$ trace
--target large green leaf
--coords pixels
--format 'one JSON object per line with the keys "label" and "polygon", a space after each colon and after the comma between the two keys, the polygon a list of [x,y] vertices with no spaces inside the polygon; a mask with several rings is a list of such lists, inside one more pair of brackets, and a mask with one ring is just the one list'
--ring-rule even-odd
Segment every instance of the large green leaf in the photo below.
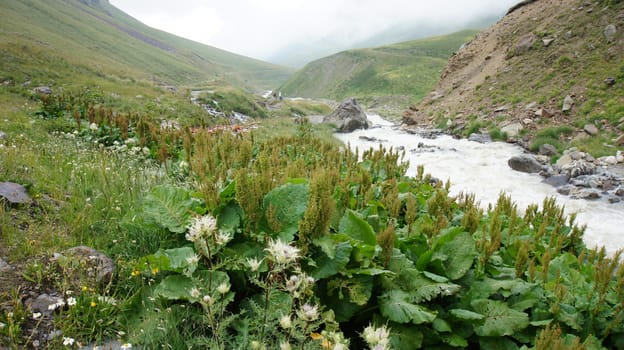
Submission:
{"label": "large green leaf", "polygon": [[190,300],[191,296],[190,293],[192,289],[196,287],[191,278],[181,275],[170,275],[163,279],[154,290],[154,295],[170,300]]}
{"label": "large green leaf", "polygon": [[469,310],[461,309],[452,309],[448,311],[451,315],[458,319],[466,321],[478,321],[483,319],[486,317],[483,315]]}
{"label": "large green leaf", "polygon": [[417,349],[421,347],[424,339],[423,333],[415,326],[407,324],[390,323],[390,327],[391,333],[390,340],[391,348],[394,350],[410,350]]}
{"label": "large green leaf", "polygon": [[429,310],[419,305],[410,302],[410,295],[404,291],[396,290],[392,290],[382,294],[379,298],[379,304],[382,315],[395,322],[402,323],[411,323],[416,324],[431,323],[437,316],[437,312]]}
{"label": "large green leaf", "polygon": [[263,203],[266,216],[272,209],[274,218],[278,220],[280,225],[278,232],[273,232],[282,240],[288,242],[292,241],[297,230],[299,222],[303,217],[307,208],[308,196],[308,184],[299,184],[289,183],[274,189],[265,195]]}
{"label": "large green leaf", "polygon": [[442,267],[446,276],[452,280],[456,280],[462,277],[468,272],[474,261],[477,254],[474,240],[471,235],[460,228],[456,228],[446,233],[438,241],[434,247],[430,263],[435,264],[437,261]]}
{"label": "large green leaf", "polygon": [[179,273],[186,272],[191,275],[197,267],[196,255],[194,250],[190,247],[182,247],[173,249],[161,250],[154,254],[154,257],[158,259],[165,259],[169,262],[167,268],[162,270],[174,271]]}
{"label": "large green leaf", "polygon": [[475,311],[485,316],[484,322],[482,325],[475,327],[475,333],[480,336],[491,337],[497,337],[509,335],[513,335],[514,333],[522,330],[529,326],[529,318],[526,313],[509,308],[505,302],[483,299],[474,300],[471,304]]}
{"label": "large green leaf", "polygon": [[317,279],[325,278],[336,274],[345,268],[350,259],[351,252],[353,248],[349,242],[341,242],[336,245],[334,257],[332,258],[322,252],[315,256],[313,258],[317,265],[315,269],[311,271],[311,276]]}
{"label": "large green leaf", "polygon": [[242,209],[235,203],[231,203],[221,208],[217,216],[217,220],[218,226],[221,231],[231,233],[235,233],[241,225],[243,213]]}
{"label": "large green leaf", "polygon": [[325,305],[332,309],[335,313],[337,322],[345,322],[351,319],[351,317],[365,306],[371,298],[373,286],[373,277],[365,275],[356,275],[351,278],[339,276],[335,276],[329,280],[322,292],[322,297]]}
{"label": "large green leaf", "polygon": [[367,245],[372,246],[376,246],[376,236],[370,224],[358,216],[357,213],[351,210],[347,210],[344,215],[340,222],[339,231],[348,235],[354,239],[358,240],[365,243]]}
{"label": "large green leaf", "polygon": [[189,192],[185,189],[172,186],[156,186],[144,199],[143,204],[143,215],[146,222],[159,225],[175,233],[182,233],[186,231],[190,218],[197,210],[201,205],[201,201],[191,197]]}

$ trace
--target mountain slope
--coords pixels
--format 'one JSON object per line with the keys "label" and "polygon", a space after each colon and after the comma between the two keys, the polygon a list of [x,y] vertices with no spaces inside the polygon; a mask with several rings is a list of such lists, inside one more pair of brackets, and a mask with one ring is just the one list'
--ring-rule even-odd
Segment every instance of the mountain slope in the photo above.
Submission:
{"label": "mountain slope", "polygon": [[[409,124],[447,126],[454,132],[464,134],[483,128],[495,131],[513,124],[521,129],[520,134],[512,138],[536,150],[546,141],[562,149],[571,145],[598,153],[613,153],[608,148],[624,129],[624,54],[624,2],[618,1],[540,0],[524,2],[493,26],[484,31],[455,55],[450,60],[433,92],[421,103],[412,107],[403,120]],[[592,125],[601,131],[591,137],[584,130],[586,125]],[[565,97],[573,103],[570,110],[563,111]]]}
{"label": "mountain slope", "polygon": [[244,57],[178,37],[146,26],[103,0],[22,0],[0,2],[0,34],[0,46],[3,64],[0,74],[18,81],[34,75],[40,75],[52,80],[68,78],[59,76],[54,72],[68,68],[77,73],[103,75],[109,74],[124,79],[144,79],[166,84],[197,83],[212,80],[221,80],[231,84],[253,88],[270,88],[278,85],[290,75],[290,69]]}
{"label": "mountain slope", "polygon": [[353,96],[360,97],[403,96],[413,101],[422,98],[435,83],[440,71],[445,65],[449,56],[463,44],[474,36],[475,31],[463,31],[454,34],[367,49],[348,50],[310,63],[291,77],[281,88],[282,93],[289,96],[341,99]]}

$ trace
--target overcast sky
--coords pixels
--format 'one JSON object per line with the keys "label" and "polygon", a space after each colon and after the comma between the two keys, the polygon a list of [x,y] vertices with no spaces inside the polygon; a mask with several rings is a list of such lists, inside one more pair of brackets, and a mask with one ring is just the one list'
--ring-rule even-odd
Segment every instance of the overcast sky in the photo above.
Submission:
{"label": "overcast sky", "polygon": [[502,14],[519,0],[316,0],[110,0],[111,4],[150,26],[209,45],[256,58],[266,59],[281,48],[297,42],[315,41],[324,37],[336,35],[346,36],[354,42],[364,39],[393,25],[426,21],[445,23],[466,23],[479,16]]}

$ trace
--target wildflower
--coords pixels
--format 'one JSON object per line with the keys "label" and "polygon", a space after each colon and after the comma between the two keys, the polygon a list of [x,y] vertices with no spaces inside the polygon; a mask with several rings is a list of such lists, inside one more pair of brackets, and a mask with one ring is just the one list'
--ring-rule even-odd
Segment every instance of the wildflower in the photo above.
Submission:
{"label": "wildflower", "polygon": [[247,259],[247,262],[252,272],[256,272],[259,270],[261,263],[261,261],[260,261],[255,258],[250,258],[252,259]]}
{"label": "wildflower", "polygon": [[230,288],[230,285],[227,283],[223,282],[217,287],[217,291],[221,294],[224,295],[229,292]]}
{"label": "wildflower", "polygon": [[271,257],[273,261],[280,265],[286,265],[295,262],[299,258],[299,254],[300,250],[297,248],[289,245],[285,243],[278,239],[279,240],[271,240],[267,248],[264,249],[267,251]]}
{"label": "wildflower", "polygon": [[185,161],[180,161],[179,166],[180,169],[184,169],[189,167],[189,163]]}
{"label": "wildflower", "polygon": [[98,305],[92,300],[90,304],[91,307],[95,307]]}
{"label": "wildflower", "polygon": [[49,305],[48,306],[48,310],[52,311],[56,310],[57,306],[56,304],[51,304]]}
{"label": "wildflower", "polygon": [[6,326],[6,324],[1,322],[0,322],[0,329],[4,329]]}
{"label": "wildflower", "polygon": [[218,246],[221,246],[227,244],[233,238],[229,233],[225,232],[220,232],[216,235],[215,240],[215,241]]}
{"label": "wildflower", "polygon": [[140,271],[139,271],[135,269],[135,270],[132,271],[131,276],[136,277],[140,275]]}
{"label": "wildflower", "polygon": [[292,275],[286,283],[286,288],[289,292],[293,292],[298,288],[300,284],[300,280],[298,276],[294,275]]}
{"label": "wildflower", "polygon": [[214,299],[209,295],[205,295],[202,300],[208,305],[210,306],[214,304]]}
{"label": "wildflower", "polygon": [[318,317],[318,307],[316,306],[312,306],[308,304],[304,304],[299,312],[299,317],[305,321],[307,322],[311,322],[317,319]]}
{"label": "wildflower", "polygon": [[260,343],[257,341],[252,341],[250,344],[251,349],[257,350],[255,349],[260,349]]}
{"label": "wildflower", "polygon": [[132,345],[129,343],[124,343],[126,344],[122,344],[120,348],[122,350],[127,350],[132,349]]}
{"label": "wildflower", "polygon": [[213,233],[217,228],[217,224],[216,220],[213,216],[209,215],[204,216],[199,218],[194,219],[193,223],[189,226],[188,231],[185,237],[188,241],[194,242],[198,242],[202,237],[205,237]]}
{"label": "wildflower", "polygon": [[291,350],[291,345],[287,342],[284,342],[280,343],[280,350]]}
{"label": "wildflower", "polygon": [[89,125],[89,129],[92,131],[94,131],[98,130],[98,125],[96,123],[92,123]]}
{"label": "wildflower", "polygon": [[63,337],[63,345],[66,346],[72,346],[74,344],[75,340],[75,339],[68,337]]}
{"label": "wildflower", "polygon": [[156,266],[155,268],[152,268],[151,271],[153,275],[154,275],[158,274],[159,270]]}
{"label": "wildflower", "polygon": [[32,314],[32,318],[35,320],[39,319],[42,315],[40,312],[36,312]]}
{"label": "wildflower", "polygon": [[88,287],[87,286],[83,286],[82,289],[83,292],[87,291]]}
{"label": "wildflower", "polygon": [[197,265],[199,261],[199,256],[197,254],[193,254],[193,255],[187,258],[186,261],[189,265]]}
{"label": "wildflower", "polygon": [[69,297],[67,300],[67,304],[70,306],[72,306],[76,305],[76,299],[73,297]]}
{"label": "wildflower", "polygon": [[279,322],[280,322],[281,327],[285,329],[288,329],[292,327],[292,323],[291,318],[287,315],[285,315],[281,317]]}
{"label": "wildflower", "polygon": [[7,318],[11,319],[11,317],[12,319],[14,315],[13,312],[8,312],[7,314]]}
{"label": "wildflower", "polygon": [[98,346],[94,346],[92,350],[100,350],[102,349]]}
{"label": "wildflower", "polygon": [[384,326],[377,328],[371,325],[367,326],[362,333],[363,338],[372,349],[377,350],[384,350],[388,349],[390,331]]}
{"label": "wildflower", "polygon": [[190,291],[189,293],[191,297],[195,298],[199,298],[199,297],[201,294],[199,290],[195,287],[193,287]]}

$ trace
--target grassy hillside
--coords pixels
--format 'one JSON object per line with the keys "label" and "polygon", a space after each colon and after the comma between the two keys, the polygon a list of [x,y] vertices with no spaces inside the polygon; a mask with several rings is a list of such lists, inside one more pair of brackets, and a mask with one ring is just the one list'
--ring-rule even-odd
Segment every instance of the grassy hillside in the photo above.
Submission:
{"label": "grassy hillside", "polygon": [[448,57],[463,44],[472,39],[476,32],[468,30],[448,35],[373,48],[352,50],[346,51],[312,62],[296,73],[281,87],[282,93],[288,96],[341,99],[351,97],[407,96],[412,101],[421,99],[436,82],[439,76],[439,72],[446,64]]}
{"label": "grassy hillside", "polygon": [[2,16],[0,23],[0,49],[3,64],[0,68],[0,77],[20,82],[36,77],[44,84],[50,81],[66,83],[79,80],[76,76],[114,77],[121,80],[146,80],[168,85],[193,83],[217,80],[240,86],[265,89],[278,85],[290,75],[289,69],[234,54],[188,40],[148,27],[111,5],[105,0],[61,0],[57,1],[25,0],[23,1],[0,1],[0,12]]}
{"label": "grassy hillside", "polygon": [[[597,156],[613,154],[614,140],[624,132],[624,38],[624,3],[620,1],[601,1],[591,2],[575,0],[544,0],[530,3],[510,13],[495,25],[479,34],[474,40],[450,60],[430,98],[412,108],[408,122],[423,125],[450,126],[451,131],[466,135],[480,128],[495,132],[514,122],[523,126],[520,135],[514,139],[536,151],[543,143],[549,143],[561,150],[574,145]],[[563,111],[563,101],[569,95],[574,102],[569,110]],[[590,123],[600,131],[593,136],[583,130]],[[610,26],[614,27],[613,37],[608,39],[605,33]],[[521,44],[532,41],[532,45]]]}

